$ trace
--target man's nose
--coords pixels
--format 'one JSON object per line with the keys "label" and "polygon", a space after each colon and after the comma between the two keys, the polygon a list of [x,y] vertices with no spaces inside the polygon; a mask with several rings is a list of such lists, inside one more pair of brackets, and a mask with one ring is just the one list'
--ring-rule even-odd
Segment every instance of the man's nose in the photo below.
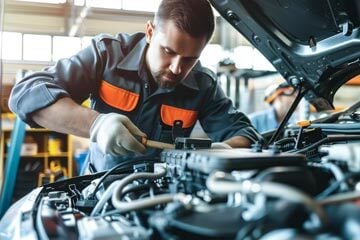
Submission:
{"label": "man's nose", "polygon": [[172,59],[172,60],[169,68],[171,72],[175,75],[177,75],[181,73],[181,57],[179,56],[177,56]]}

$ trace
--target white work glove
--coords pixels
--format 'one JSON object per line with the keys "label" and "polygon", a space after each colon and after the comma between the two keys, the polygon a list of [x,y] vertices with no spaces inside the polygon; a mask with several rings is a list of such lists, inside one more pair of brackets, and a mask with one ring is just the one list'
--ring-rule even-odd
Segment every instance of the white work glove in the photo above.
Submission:
{"label": "white work glove", "polygon": [[233,148],[229,145],[223,142],[215,142],[211,144],[211,148],[214,149],[229,149]]}
{"label": "white work glove", "polygon": [[134,136],[146,137],[146,135],[137,128],[131,121],[128,117],[120,114],[112,113],[108,114],[101,114],[97,116],[92,125],[90,129],[90,141],[96,142],[101,151],[105,154],[110,154],[116,156],[125,155],[129,152],[145,153],[145,146],[138,141]]}

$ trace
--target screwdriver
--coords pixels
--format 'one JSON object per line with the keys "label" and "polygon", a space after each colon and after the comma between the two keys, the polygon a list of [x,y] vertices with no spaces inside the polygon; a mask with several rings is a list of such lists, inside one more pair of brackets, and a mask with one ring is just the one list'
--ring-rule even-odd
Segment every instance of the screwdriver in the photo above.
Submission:
{"label": "screwdriver", "polygon": [[158,141],[150,140],[146,138],[148,137],[136,136],[135,136],[139,142],[141,142],[144,146],[152,148],[163,149],[173,149],[176,147],[172,144],[166,143]]}

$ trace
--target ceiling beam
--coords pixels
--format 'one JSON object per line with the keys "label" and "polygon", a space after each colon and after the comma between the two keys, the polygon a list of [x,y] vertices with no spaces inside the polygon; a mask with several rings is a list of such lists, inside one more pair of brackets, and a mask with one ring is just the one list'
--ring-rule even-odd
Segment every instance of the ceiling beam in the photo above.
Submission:
{"label": "ceiling beam", "polygon": [[84,22],[84,21],[88,16],[90,14],[91,8],[87,6],[81,7],[80,8],[75,6],[73,0],[68,0],[67,5],[70,13],[69,17],[65,17],[64,22],[65,20],[66,26],[65,32],[66,31],[68,36],[72,37],[77,36]]}

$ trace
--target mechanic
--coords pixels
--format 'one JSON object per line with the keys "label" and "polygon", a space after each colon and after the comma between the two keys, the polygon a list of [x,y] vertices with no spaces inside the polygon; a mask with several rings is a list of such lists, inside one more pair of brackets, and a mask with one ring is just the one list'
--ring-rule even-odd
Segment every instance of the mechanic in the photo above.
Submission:
{"label": "mechanic", "polygon": [[[249,114],[248,116],[250,120],[257,130],[262,133],[278,128],[281,122],[284,118],[288,110],[292,104],[295,99],[296,95],[296,90],[292,87],[286,82],[279,84],[273,84],[266,88],[265,93],[264,101],[270,105],[270,108],[257,112]],[[296,114],[293,114],[287,123],[296,123]]]}
{"label": "mechanic", "polygon": [[[156,149],[146,149],[136,136],[172,143],[175,127],[181,126],[182,136],[188,137],[197,119],[216,146],[225,147],[247,147],[262,137],[251,124],[248,118],[234,107],[230,99],[226,97],[215,79],[216,75],[200,65],[199,56],[213,34],[214,28],[214,16],[208,0],[163,0],[160,5],[153,21],[147,22],[145,33],[138,33],[131,35],[119,33],[116,37],[103,34],[93,38],[91,45],[68,59],[61,59],[53,66],[28,76],[23,79],[14,86],[9,102],[10,109],[32,127],[43,127],[59,132],[90,138],[89,154],[87,160],[91,172],[105,170],[114,166],[122,160],[143,154],[153,154]],[[91,102],[91,109],[80,105],[89,97]]]}

